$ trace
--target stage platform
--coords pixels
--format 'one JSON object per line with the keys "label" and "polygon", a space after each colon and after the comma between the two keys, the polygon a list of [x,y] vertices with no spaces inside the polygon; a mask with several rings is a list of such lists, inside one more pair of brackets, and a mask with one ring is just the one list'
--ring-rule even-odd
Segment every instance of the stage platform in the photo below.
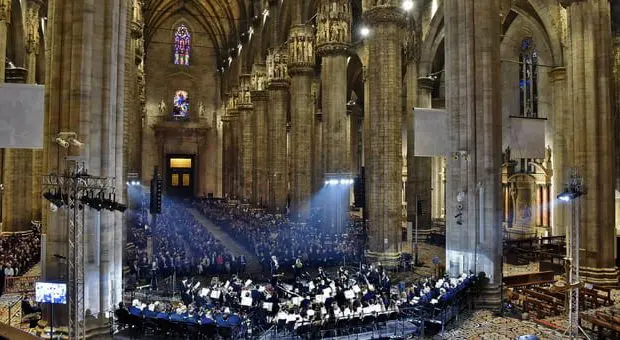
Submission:
{"label": "stage platform", "polygon": [[[371,339],[389,339],[410,338],[413,336],[418,335],[419,327],[410,321],[402,320],[392,320],[383,325],[373,325],[377,328],[371,329],[368,327],[357,327],[350,329],[338,329],[336,335],[334,330],[326,330],[318,331],[318,338],[323,339],[337,340],[356,339],[362,340]],[[268,340],[272,339],[285,340],[299,340],[309,338],[306,336],[300,336],[289,332],[279,331],[273,327],[257,338],[260,340]]]}

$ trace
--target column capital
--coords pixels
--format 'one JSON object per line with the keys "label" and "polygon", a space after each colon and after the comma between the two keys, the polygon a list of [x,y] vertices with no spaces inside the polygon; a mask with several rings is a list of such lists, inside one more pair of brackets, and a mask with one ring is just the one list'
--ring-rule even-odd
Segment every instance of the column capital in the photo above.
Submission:
{"label": "column capital", "polygon": [[231,123],[233,120],[233,116],[229,115],[227,112],[226,114],[219,118],[222,123]]}
{"label": "column capital", "polygon": [[401,0],[363,0],[363,16],[370,24],[375,25],[381,23],[395,23],[401,25],[405,25],[406,21],[406,14],[402,7]]}
{"label": "column capital", "polygon": [[0,0],[0,21],[5,21],[7,25],[8,24],[10,23],[11,15],[11,4],[12,0]]}
{"label": "column capital", "polygon": [[288,73],[291,75],[313,73],[315,63],[314,40],[314,29],[308,25],[295,25],[291,27],[290,31],[288,47],[288,53],[289,57],[288,62]]}
{"label": "column capital", "polygon": [[251,96],[252,102],[260,102],[267,101],[268,97],[268,92],[264,90],[252,90],[251,92]]}
{"label": "column capital", "polygon": [[419,77],[417,80],[419,89],[423,89],[429,91],[434,89],[435,85],[436,79],[432,77]]}
{"label": "column capital", "polygon": [[134,39],[138,39],[142,38],[143,34],[143,24],[137,21],[133,21],[133,19],[130,24],[131,37]]}
{"label": "column capital", "polygon": [[350,0],[321,0],[317,9],[317,38],[316,36],[317,51],[320,55],[337,54],[347,54],[350,46],[351,36],[351,26],[352,14]]}
{"label": "column capital", "polygon": [[261,91],[265,90],[266,86],[266,65],[263,63],[255,63],[252,68],[251,81],[251,87],[252,91]]}
{"label": "column capital", "polygon": [[43,4],[41,0],[28,0],[27,5],[25,17],[25,48],[28,53],[34,53],[38,54],[39,48],[39,29],[40,25],[39,12],[42,5]]}
{"label": "column capital", "polygon": [[243,74],[239,77],[240,87],[238,97],[237,108],[242,109],[251,109],[252,105],[250,90],[251,92],[251,74]]}
{"label": "column capital", "polygon": [[405,60],[407,64],[413,62],[418,62],[420,58],[420,44],[416,35],[416,32],[412,29],[405,35],[405,40],[403,45],[404,49]]}
{"label": "column capital", "polygon": [[288,65],[287,67],[288,60],[288,56],[285,52],[276,50],[277,51],[271,51],[267,57],[267,72],[268,88],[271,89],[287,87],[289,86]]}
{"label": "column capital", "polygon": [[562,67],[555,67],[551,69],[548,73],[550,77],[552,82],[561,81],[566,79],[567,72],[566,68],[561,66]]}

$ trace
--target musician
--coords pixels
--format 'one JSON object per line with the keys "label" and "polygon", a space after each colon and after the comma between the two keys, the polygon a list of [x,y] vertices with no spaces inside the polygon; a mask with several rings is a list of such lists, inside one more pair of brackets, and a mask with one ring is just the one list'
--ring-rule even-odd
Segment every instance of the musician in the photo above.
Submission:
{"label": "musician", "polygon": [[279,264],[276,256],[274,255],[272,255],[271,258],[271,275],[275,275],[277,271],[279,268]]}
{"label": "musician", "polygon": [[291,267],[293,267],[295,279],[296,279],[300,276],[303,271],[303,264],[300,258],[298,257],[295,262],[295,264]]}

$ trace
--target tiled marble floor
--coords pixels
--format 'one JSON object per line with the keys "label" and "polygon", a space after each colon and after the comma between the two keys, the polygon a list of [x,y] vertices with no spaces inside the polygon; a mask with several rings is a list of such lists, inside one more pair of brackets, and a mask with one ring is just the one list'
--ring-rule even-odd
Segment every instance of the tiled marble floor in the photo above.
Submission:
{"label": "tiled marble floor", "polygon": [[495,316],[490,311],[474,311],[476,312],[466,314],[461,322],[451,324],[448,330],[445,332],[443,337],[437,335],[431,339],[443,339],[474,340],[514,340],[523,335],[535,335],[542,339],[558,340],[563,338],[561,332],[554,331],[529,321],[522,321],[512,318]]}

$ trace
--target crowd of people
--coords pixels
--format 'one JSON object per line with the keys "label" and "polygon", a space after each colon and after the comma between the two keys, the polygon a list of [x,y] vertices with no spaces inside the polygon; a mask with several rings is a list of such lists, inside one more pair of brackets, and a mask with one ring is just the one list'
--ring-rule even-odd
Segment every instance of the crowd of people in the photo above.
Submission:
{"label": "crowd of people", "polygon": [[0,296],[4,291],[4,284],[7,277],[19,276],[24,274],[40,261],[41,251],[41,233],[38,227],[33,226],[31,230],[24,232],[11,234],[4,236],[0,236]]}
{"label": "crowd of people", "polygon": [[348,263],[359,263],[363,255],[363,226],[361,220],[351,219],[344,234],[330,233],[318,219],[312,217],[303,223],[293,222],[284,216],[267,213],[239,205],[230,204],[226,201],[220,200],[202,200],[195,202],[196,207],[209,219],[220,226],[232,237],[254,252],[266,271],[273,266],[273,257],[276,257],[279,265],[288,268],[300,262],[305,266],[336,266]]}
{"label": "crowd of people", "polygon": [[448,306],[457,296],[473,284],[475,278],[472,273],[453,278],[425,279],[415,283],[406,285],[393,285],[387,272],[380,266],[367,266],[363,265],[353,272],[341,267],[337,272],[329,274],[321,269],[312,279],[307,272],[293,281],[280,281],[279,276],[274,274],[270,283],[256,284],[249,280],[245,281],[235,276],[227,282],[216,281],[205,287],[194,281],[184,281],[183,302],[177,303],[133,300],[128,309],[121,308],[116,314],[131,315],[140,319],[154,319],[166,322],[175,322],[198,326],[211,325],[218,327],[241,327],[236,330],[237,334],[257,334],[275,325],[293,330],[305,327],[306,331],[311,327],[317,330],[333,327],[341,321],[354,320],[372,322],[372,318],[382,315],[398,318],[407,309],[417,307],[439,307]]}
{"label": "crowd of people", "polygon": [[[174,274],[178,277],[201,275],[229,274],[245,271],[245,258],[241,256],[235,256],[222,245],[185,207],[182,203],[169,200],[164,200],[162,214],[158,215],[156,225],[151,225],[146,210],[132,211],[129,216],[130,226],[128,233],[128,241],[133,245],[127,253],[127,264],[130,269],[131,276],[137,281],[142,281],[154,278],[170,277]],[[154,285],[153,280],[149,282]]]}

